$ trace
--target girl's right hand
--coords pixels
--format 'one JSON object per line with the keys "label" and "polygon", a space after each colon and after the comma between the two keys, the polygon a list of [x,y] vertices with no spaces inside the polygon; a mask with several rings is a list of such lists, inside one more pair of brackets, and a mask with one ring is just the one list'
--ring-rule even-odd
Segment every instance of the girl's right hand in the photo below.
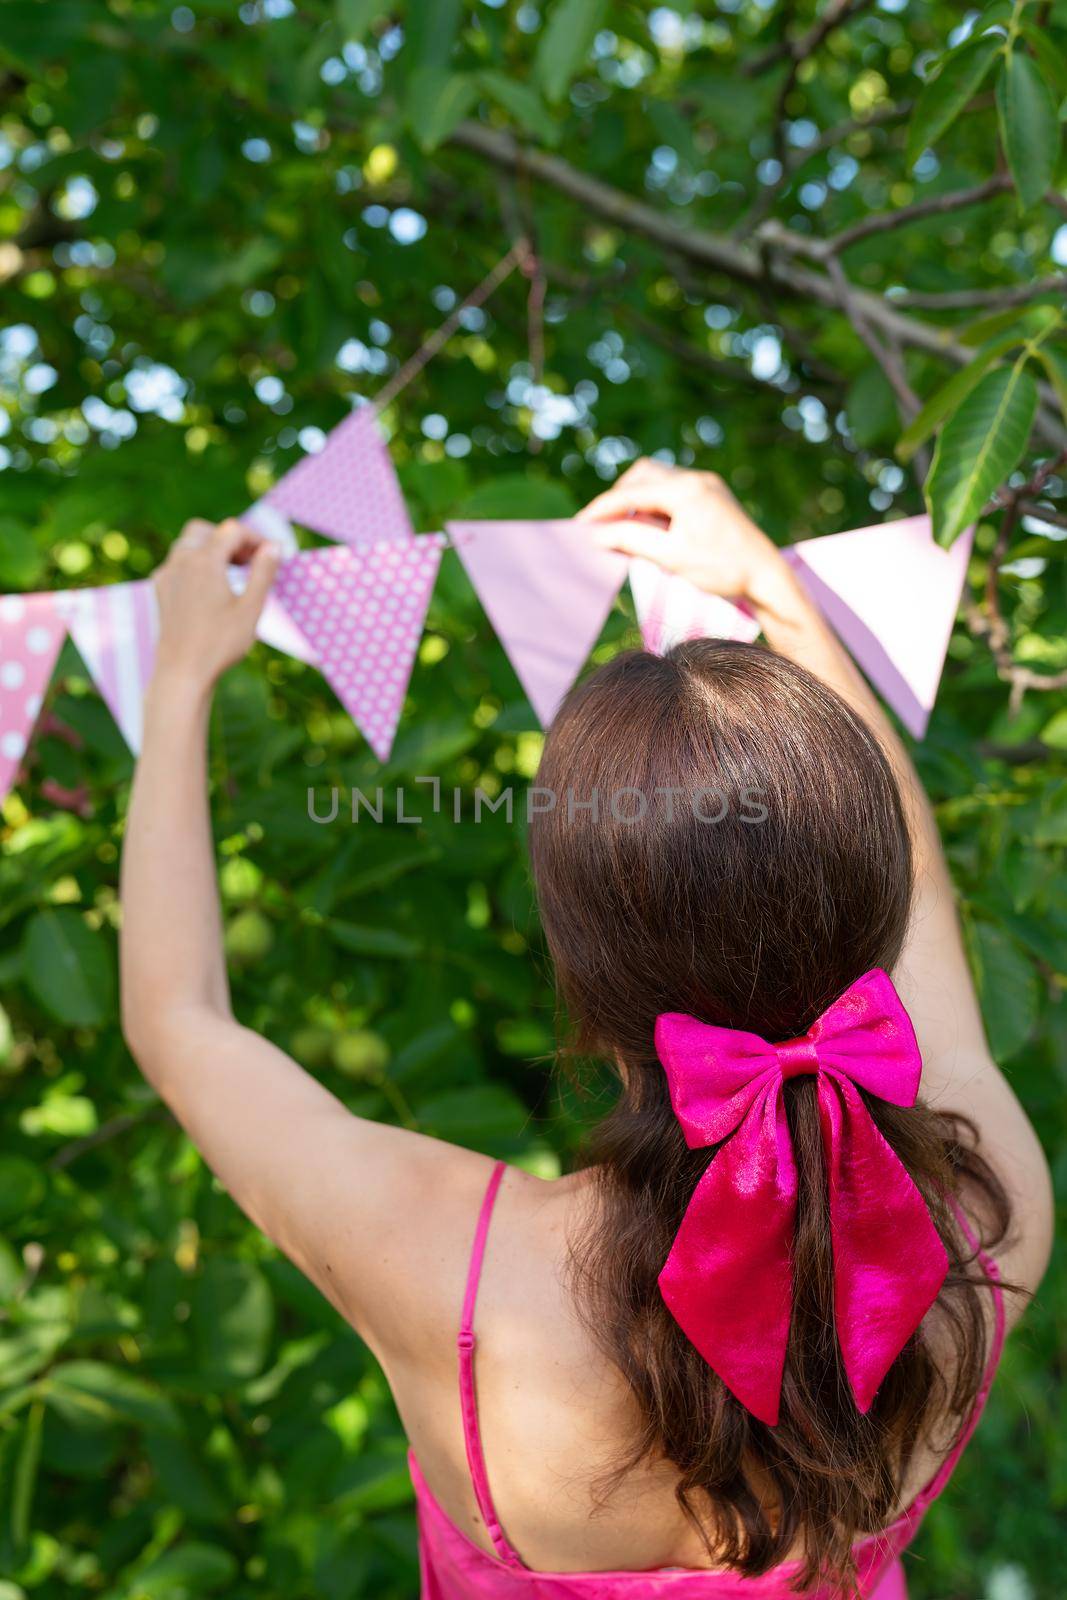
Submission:
{"label": "girl's right hand", "polygon": [[746,514],[722,480],[713,473],[675,468],[644,458],[630,467],[613,487],[587,505],[577,519],[595,524],[596,537],[603,546],[631,556],[648,558],[668,572],[682,576],[700,588],[716,595],[758,603],[787,570],[777,548]]}

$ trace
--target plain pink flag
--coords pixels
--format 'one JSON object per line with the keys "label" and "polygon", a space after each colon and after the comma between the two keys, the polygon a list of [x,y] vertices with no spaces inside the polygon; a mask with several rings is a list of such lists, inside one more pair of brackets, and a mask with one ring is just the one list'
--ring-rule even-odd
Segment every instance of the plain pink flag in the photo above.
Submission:
{"label": "plain pink flag", "polygon": [[8,793],[17,775],[66,631],[65,624],[56,607],[56,596],[48,592],[0,597],[0,800]]}
{"label": "plain pink flag", "polygon": [[389,758],[440,560],[444,539],[437,533],[402,541],[386,541],[360,549],[332,548],[303,552],[285,562],[279,570],[273,592],[280,606],[310,643],[321,670],[381,761]]}
{"label": "plain pink flag", "polygon": [[626,574],[627,558],[594,544],[588,525],[569,521],[465,521],[448,523],[447,530],[483,606],[543,727],[548,726],[593,648]]}
{"label": "plain pink flag", "polygon": [[413,529],[389,452],[370,405],[353,412],[330,432],[322,449],[303,458],[271,489],[262,502],[308,528],[343,543],[358,546],[389,540],[411,540]]}
{"label": "plain pink flag", "polygon": [[934,542],[930,518],[924,515],[799,542],[784,552],[811,597],[865,673],[916,739],[924,736],[936,698],[973,542],[973,527],[959,536],[948,551]]}

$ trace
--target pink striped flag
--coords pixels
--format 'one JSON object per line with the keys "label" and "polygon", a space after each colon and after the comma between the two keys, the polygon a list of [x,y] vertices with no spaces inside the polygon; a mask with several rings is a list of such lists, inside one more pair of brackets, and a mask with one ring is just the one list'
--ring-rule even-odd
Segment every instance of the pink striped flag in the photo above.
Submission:
{"label": "pink striped flag", "polygon": [[48,593],[4,596],[0,601],[0,800],[6,795],[15,781],[66,631],[66,626],[57,609],[55,595]]}
{"label": "pink striped flag", "polygon": [[[924,737],[935,701],[973,543],[973,529],[965,531],[948,551],[935,544],[929,517],[924,515],[802,541],[782,551],[812,599],[871,682],[916,738]],[[731,601],[704,594],[682,579],[656,570],[651,563],[632,561],[629,575],[646,648],[661,653],[679,638],[703,636],[752,640],[760,631],[752,615]]]}
{"label": "pink striped flag", "polygon": [[652,653],[663,654],[675,644],[698,637],[714,637],[752,642],[759,634],[759,624],[745,608],[724,598],[699,589],[686,579],[668,573],[649,560],[637,558],[630,561],[628,577],[644,644]]}
{"label": "pink striped flag", "polygon": [[429,534],[406,540],[388,540],[359,549],[341,548],[306,551],[285,562],[278,572],[274,592],[282,608],[314,650],[320,668],[381,762],[390,754],[443,549],[443,535]]}
{"label": "pink striped flag", "polygon": [[354,411],[331,431],[322,450],[305,456],[264,497],[269,506],[322,535],[356,547],[388,540],[410,540],[414,533],[392,461],[370,406]]}
{"label": "pink striped flag", "polygon": [[542,726],[548,726],[595,644],[626,574],[627,558],[594,544],[587,525],[569,521],[475,521],[448,523],[448,533]]}
{"label": "pink striped flag", "polygon": [[143,700],[153,670],[159,626],[155,589],[150,580],[66,592],[55,599],[83,661],[110,710],[130,750],[136,754],[140,750],[143,732]]}

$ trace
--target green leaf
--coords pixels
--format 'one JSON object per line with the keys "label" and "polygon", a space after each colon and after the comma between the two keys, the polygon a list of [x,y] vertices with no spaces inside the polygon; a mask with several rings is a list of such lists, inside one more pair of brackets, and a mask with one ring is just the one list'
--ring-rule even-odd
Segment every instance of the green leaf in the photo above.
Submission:
{"label": "green leaf", "polygon": [[464,13],[463,0],[409,0],[405,31],[406,35],[405,55],[409,54],[414,66],[444,68],[451,54]]}
{"label": "green leaf", "polygon": [[1011,308],[985,316],[969,324],[958,333],[961,344],[977,349],[995,337],[1012,334],[1016,343],[1022,343],[1048,332],[1052,324],[1059,321],[1061,314],[1057,305],[1039,303],[1021,311],[1017,308]]}
{"label": "green leaf", "polygon": [[26,1107],[20,1114],[19,1124],[23,1132],[32,1137],[47,1135],[66,1139],[79,1138],[94,1132],[99,1123],[94,1102],[86,1096],[72,1093],[67,1087],[46,1090],[40,1105]]}
{"label": "green leaf", "polygon": [[1060,96],[1067,94],[1067,56],[1053,41],[1051,34],[1035,23],[1024,20],[1019,31],[1033,50],[1042,72],[1056,94]]}
{"label": "green leaf", "polygon": [[912,166],[922,153],[940,138],[978,91],[1003,43],[1001,35],[987,34],[971,38],[944,58],[937,76],[925,84],[910,121],[906,158],[908,166]]}
{"label": "green leaf", "polygon": [[472,520],[513,517],[537,519],[567,519],[573,517],[578,507],[573,490],[561,481],[536,477],[528,473],[505,473],[494,477],[488,477],[463,500],[454,512],[455,518]]}
{"label": "green leaf", "polygon": [[478,81],[486,93],[522,127],[548,145],[557,142],[560,131],[551,114],[533,87],[495,70],[487,70],[478,74]]}
{"label": "green leaf", "polygon": [[335,0],[335,14],[338,25],[345,38],[356,43],[361,42],[376,19],[381,16],[388,16],[391,8],[380,0]]}
{"label": "green leaf", "polygon": [[1011,53],[997,79],[996,102],[1002,143],[1017,191],[1021,208],[1028,209],[1044,195],[1052,182],[1059,154],[1061,135],[1055,103],[1036,63],[1030,56],[1016,50]]}
{"label": "green leaf", "polygon": [[253,1263],[214,1257],[205,1263],[190,1295],[193,1334],[201,1370],[222,1380],[242,1380],[255,1376],[262,1368],[266,1359],[273,1327],[273,1302],[268,1283],[259,1269]]}
{"label": "green leaf", "polygon": [[34,1163],[21,1156],[13,1154],[2,1154],[0,1158],[0,1226],[4,1226],[13,1221],[21,1220],[38,1206],[46,1193],[46,1181]]}
{"label": "green leaf", "polygon": [[585,60],[606,12],[606,0],[556,0],[538,47],[535,62],[535,75],[549,101],[556,104],[562,100],[573,78]]}
{"label": "green leaf", "polygon": [[37,583],[44,568],[44,554],[39,548],[31,530],[15,519],[6,515],[0,517],[0,583],[6,591],[30,588]]}
{"label": "green leaf", "polygon": [[0,1236],[0,1308],[5,1307],[26,1280],[26,1272],[23,1263],[5,1237]]}
{"label": "green leaf", "polygon": [[983,1018],[992,1055],[1000,1063],[1016,1054],[1029,1038],[1037,1019],[1040,997],[1037,975],[1032,964],[1019,944],[994,923],[969,919],[967,925],[969,952],[981,1003]]}
{"label": "green leaf", "polygon": [[81,914],[70,908],[40,910],[29,920],[23,942],[24,972],[32,992],[53,1018],[67,1026],[93,1026],[103,1024],[113,1013],[115,983],[112,953],[104,935],[91,929]]}
{"label": "green leaf", "polygon": [[24,1424],[14,1475],[11,1500],[11,1538],[16,1549],[20,1548],[29,1537],[33,1499],[40,1462],[44,1408],[39,1402],[31,1407]]}
{"label": "green leaf", "polygon": [[1067,352],[1046,344],[1038,347],[1036,353],[1056,391],[1064,418],[1067,419]]}
{"label": "green leaf", "polygon": [[1026,448],[1038,401],[1036,382],[1020,362],[987,373],[941,432],[926,488],[936,541],[947,547],[974,520],[991,495],[1016,467]]}
{"label": "green leaf", "polygon": [[342,948],[355,954],[403,960],[412,959],[421,953],[422,947],[421,943],[388,927],[363,926],[331,919],[325,924],[333,941]]}
{"label": "green leaf", "polygon": [[499,1085],[487,1084],[448,1090],[418,1102],[417,1111],[421,1127],[437,1136],[466,1146],[479,1147],[517,1138],[529,1120],[529,1112],[512,1092]]}
{"label": "green leaf", "polygon": [[181,1431],[178,1416],[173,1403],[153,1385],[128,1371],[93,1360],[73,1360],[53,1367],[41,1384],[42,1395],[60,1414],[71,1408],[81,1415],[97,1418],[103,1427],[119,1422],[131,1423],[148,1430],[167,1434]]}
{"label": "green leaf", "polygon": [[138,1572],[132,1588],[132,1600],[188,1600],[192,1596],[212,1593],[221,1589],[230,1589],[238,1573],[238,1564],[231,1552],[221,1546],[189,1541],[163,1553]]}
{"label": "green leaf", "polygon": [[1055,712],[1051,719],[1045,724],[1040,733],[1041,740],[1051,748],[1062,751],[1067,751],[1067,706]]}
{"label": "green leaf", "polygon": [[185,1513],[200,1522],[223,1523],[232,1515],[232,1506],[207,1470],[201,1455],[182,1435],[152,1432],[146,1442],[146,1452],[161,1489]]}
{"label": "green leaf", "polygon": [[847,394],[845,410],[849,430],[858,447],[866,449],[893,439],[899,429],[899,416],[893,390],[880,366],[872,362],[853,381]]}
{"label": "green leaf", "polygon": [[469,75],[452,73],[437,66],[419,67],[412,75],[407,94],[408,121],[422,150],[430,152],[446,141],[477,101],[478,89],[476,80]]}
{"label": "green leaf", "polygon": [[1017,337],[1005,336],[1002,340],[993,341],[966,366],[962,368],[928,399],[920,411],[901,435],[896,448],[897,456],[903,461],[909,461],[919,447],[963,402],[978,384],[992,361],[1021,342]]}

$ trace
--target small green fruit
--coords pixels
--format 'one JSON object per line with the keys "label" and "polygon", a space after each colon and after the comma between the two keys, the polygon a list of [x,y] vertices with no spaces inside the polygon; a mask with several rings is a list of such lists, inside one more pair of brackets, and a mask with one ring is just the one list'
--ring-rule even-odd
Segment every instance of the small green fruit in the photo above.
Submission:
{"label": "small green fruit", "polygon": [[373,1080],[380,1077],[387,1067],[390,1057],[389,1047],[384,1039],[373,1031],[364,1029],[342,1034],[333,1044],[332,1057],[335,1067],[347,1077],[356,1080]]}
{"label": "small green fruit", "polygon": [[297,1030],[293,1035],[290,1042],[290,1053],[303,1065],[310,1068],[322,1067],[329,1060],[335,1035],[327,1028],[322,1026],[308,1025]]}
{"label": "small green fruit", "polygon": [[229,924],[225,932],[224,946],[227,957],[239,965],[250,964],[260,961],[269,953],[274,941],[274,931],[269,921],[261,912],[250,909],[240,912]]}

